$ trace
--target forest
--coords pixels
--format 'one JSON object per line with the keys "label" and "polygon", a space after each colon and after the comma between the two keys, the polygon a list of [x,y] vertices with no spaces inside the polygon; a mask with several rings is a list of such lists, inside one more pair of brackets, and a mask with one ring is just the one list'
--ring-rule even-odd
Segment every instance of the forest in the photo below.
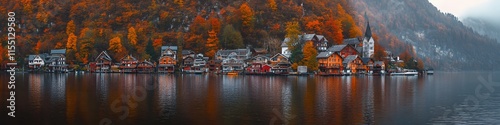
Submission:
{"label": "forest", "polygon": [[[202,53],[212,58],[217,50],[241,48],[248,46],[263,48],[267,49],[270,54],[279,53],[282,40],[287,36],[287,29],[286,24],[294,23],[298,24],[297,33],[308,33],[323,34],[330,41],[329,45],[341,44],[343,39],[363,36],[365,20],[357,17],[364,16],[352,9],[348,0],[256,0],[252,1],[236,0],[210,0],[206,1],[188,0],[121,0],[117,1],[107,0],[62,1],[56,0],[25,0],[15,1],[1,0],[0,12],[15,11],[18,26],[16,42],[18,62],[22,64],[25,57],[30,54],[48,53],[52,49],[67,49],[67,62],[73,64],[86,64],[91,61],[102,51],[107,51],[116,61],[122,57],[130,54],[141,59],[158,60],[161,45],[178,45],[179,49],[192,50],[197,53]],[[378,40],[380,35],[384,40],[388,38],[400,46],[391,48],[405,48],[400,53],[414,54],[413,48],[397,39],[391,38],[390,32],[375,32],[374,37]],[[1,47],[0,53],[5,53],[0,57],[0,62],[6,62],[6,47]],[[381,52],[386,49],[377,43],[376,48]],[[381,59],[384,53],[378,53],[377,59]],[[0,18],[5,19],[7,15],[3,13]],[[0,29],[5,29],[7,25],[0,25]],[[6,46],[6,42],[2,42],[2,46]]]}

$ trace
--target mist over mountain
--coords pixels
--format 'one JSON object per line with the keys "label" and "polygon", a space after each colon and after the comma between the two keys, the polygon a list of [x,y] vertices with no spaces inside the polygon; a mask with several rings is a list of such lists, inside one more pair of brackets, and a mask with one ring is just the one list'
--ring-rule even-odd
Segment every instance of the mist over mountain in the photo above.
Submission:
{"label": "mist over mountain", "polygon": [[[419,57],[426,59],[426,65],[436,67],[434,68],[445,70],[495,70],[500,69],[495,65],[500,64],[500,58],[493,58],[500,53],[497,51],[500,46],[495,40],[476,33],[473,29],[466,26],[456,17],[451,14],[441,12],[427,0],[352,0],[352,5],[357,11],[357,15],[361,15],[366,12],[371,24],[374,25],[372,29],[376,33],[386,30],[390,32],[400,40],[412,46]],[[391,40],[381,39],[380,43],[385,46],[391,46]],[[363,16],[356,16],[359,18],[363,18]]]}
{"label": "mist over mountain", "polygon": [[[496,41],[500,43],[500,24],[495,24],[494,21],[492,21],[479,17],[468,17],[464,19],[462,19],[463,24],[471,28],[476,32],[482,35],[484,35],[490,38],[495,39],[496,39]],[[500,22],[496,22],[499,23],[500,23]]]}

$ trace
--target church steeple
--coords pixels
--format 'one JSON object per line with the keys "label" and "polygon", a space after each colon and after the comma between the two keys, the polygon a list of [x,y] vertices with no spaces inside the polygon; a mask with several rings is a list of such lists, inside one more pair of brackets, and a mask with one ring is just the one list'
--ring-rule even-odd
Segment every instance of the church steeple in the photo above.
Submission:
{"label": "church steeple", "polygon": [[366,22],[367,22],[367,27],[365,33],[365,37],[367,38],[371,38],[372,37],[371,28],[369,23],[369,19],[366,13],[366,11],[364,14]]}
{"label": "church steeple", "polygon": [[371,28],[369,22],[367,22],[367,27],[365,33],[365,37],[367,38],[371,38],[372,37]]}

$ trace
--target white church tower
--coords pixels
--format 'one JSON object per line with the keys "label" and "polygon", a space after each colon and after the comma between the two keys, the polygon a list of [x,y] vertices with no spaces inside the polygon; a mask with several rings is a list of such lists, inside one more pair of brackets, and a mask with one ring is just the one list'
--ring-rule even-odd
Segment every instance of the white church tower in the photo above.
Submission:
{"label": "white church tower", "polygon": [[363,40],[363,57],[365,58],[369,58],[373,56],[374,52],[374,42],[375,42],[372,36],[371,30],[369,22],[367,22],[367,27],[365,32],[365,36]]}

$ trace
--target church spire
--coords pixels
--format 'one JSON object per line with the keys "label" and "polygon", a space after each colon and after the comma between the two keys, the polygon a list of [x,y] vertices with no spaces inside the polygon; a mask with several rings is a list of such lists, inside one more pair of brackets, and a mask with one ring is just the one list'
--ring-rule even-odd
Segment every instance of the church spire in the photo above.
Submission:
{"label": "church spire", "polygon": [[367,38],[371,38],[372,37],[371,28],[369,22],[368,17],[365,11],[365,19],[367,22],[367,27],[365,33],[365,37]]}

